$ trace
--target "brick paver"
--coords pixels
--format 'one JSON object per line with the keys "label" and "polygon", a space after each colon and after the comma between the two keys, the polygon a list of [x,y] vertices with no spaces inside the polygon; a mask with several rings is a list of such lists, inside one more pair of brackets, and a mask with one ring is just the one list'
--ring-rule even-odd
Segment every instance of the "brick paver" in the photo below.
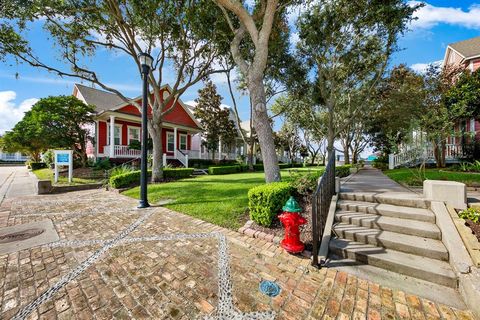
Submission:
{"label": "brick paver", "polygon": [[[136,201],[115,193],[97,190],[46,196],[25,197],[4,201],[0,208],[0,227],[51,218],[61,239],[57,244],[38,247],[0,256],[0,318],[7,319],[14,317],[32,319],[146,319],[186,319],[227,314],[224,319],[232,318],[232,314],[253,319],[332,319],[474,319],[470,312],[449,307],[407,293],[382,286],[333,269],[316,269],[310,266],[309,259],[290,255],[272,243],[248,237],[161,207],[135,210]],[[278,296],[271,298],[259,292],[260,280],[276,281],[282,289]]]}

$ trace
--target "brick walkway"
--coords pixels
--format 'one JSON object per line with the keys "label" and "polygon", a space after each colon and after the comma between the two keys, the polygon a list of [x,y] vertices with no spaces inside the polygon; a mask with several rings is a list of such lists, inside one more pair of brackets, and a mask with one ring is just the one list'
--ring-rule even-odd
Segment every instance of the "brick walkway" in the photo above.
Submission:
{"label": "brick walkway", "polygon": [[[128,319],[132,318],[174,319],[215,318],[226,319],[376,319],[474,319],[470,312],[459,310],[369,282],[333,269],[317,269],[310,267],[307,259],[291,256],[272,244],[245,236],[161,207],[152,208],[140,211],[135,209],[136,201],[117,194],[104,191],[85,191],[60,195],[27,197],[5,200],[0,208],[0,227],[48,219],[52,219],[61,240],[55,243],[0,256],[0,319]],[[277,281],[282,291],[276,298],[270,298],[259,291],[259,284],[262,279]]]}

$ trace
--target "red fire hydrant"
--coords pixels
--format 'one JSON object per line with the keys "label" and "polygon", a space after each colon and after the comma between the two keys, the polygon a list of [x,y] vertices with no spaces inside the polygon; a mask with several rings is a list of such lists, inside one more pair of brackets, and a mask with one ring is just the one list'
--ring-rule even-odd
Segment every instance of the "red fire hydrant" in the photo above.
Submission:
{"label": "red fire hydrant", "polygon": [[283,208],[282,207],[283,213],[278,217],[284,226],[285,230],[285,237],[281,242],[281,246],[287,251],[291,253],[299,253],[303,251],[305,246],[300,240],[300,233],[299,226],[307,223],[306,219],[300,216],[298,212],[301,212],[301,208],[293,197],[290,197]]}

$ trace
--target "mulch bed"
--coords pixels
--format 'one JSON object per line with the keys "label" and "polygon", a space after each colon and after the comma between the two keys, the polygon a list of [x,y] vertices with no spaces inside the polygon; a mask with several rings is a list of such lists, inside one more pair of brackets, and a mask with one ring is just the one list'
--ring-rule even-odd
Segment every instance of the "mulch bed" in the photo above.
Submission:
{"label": "mulch bed", "polygon": [[472,231],[472,234],[474,234],[479,242],[480,242],[480,224],[477,224],[472,221],[468,219],[466,220],[465,221],[465,225],[469,227]]}
{"label": "mulch bed", "polygon": [[[302,199],[296,198],[303,210],[299,214],[307,220],[307,224],[300,226],[301,235],[300,237],[302,242],[305,243],[306,250],[311,251],[312,247],[312,228],[311,219],[312,221],[311,212],[311,205],[310,201],[304,198]],[[251,224],[250,228],[254,230],[262,232],[279,237],[283,239],[284,235],[284,229],[277,216],[273,222],[271,227],[264,227],[259,225],[254,222]]]}

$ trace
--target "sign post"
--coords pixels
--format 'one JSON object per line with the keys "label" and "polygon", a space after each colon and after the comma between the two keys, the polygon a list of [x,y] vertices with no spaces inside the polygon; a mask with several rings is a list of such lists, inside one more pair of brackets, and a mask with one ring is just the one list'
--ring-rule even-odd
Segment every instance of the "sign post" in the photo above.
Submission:
{"label": "sign post", "polygon": [[73,150],[54,150],[55,162],[55,173],[54,182],[56,183],[58,182],[59,174],[59,166],[67,166],[69,167],[68,172],[68,180],[70,184],[72,182],[73,172]]}

